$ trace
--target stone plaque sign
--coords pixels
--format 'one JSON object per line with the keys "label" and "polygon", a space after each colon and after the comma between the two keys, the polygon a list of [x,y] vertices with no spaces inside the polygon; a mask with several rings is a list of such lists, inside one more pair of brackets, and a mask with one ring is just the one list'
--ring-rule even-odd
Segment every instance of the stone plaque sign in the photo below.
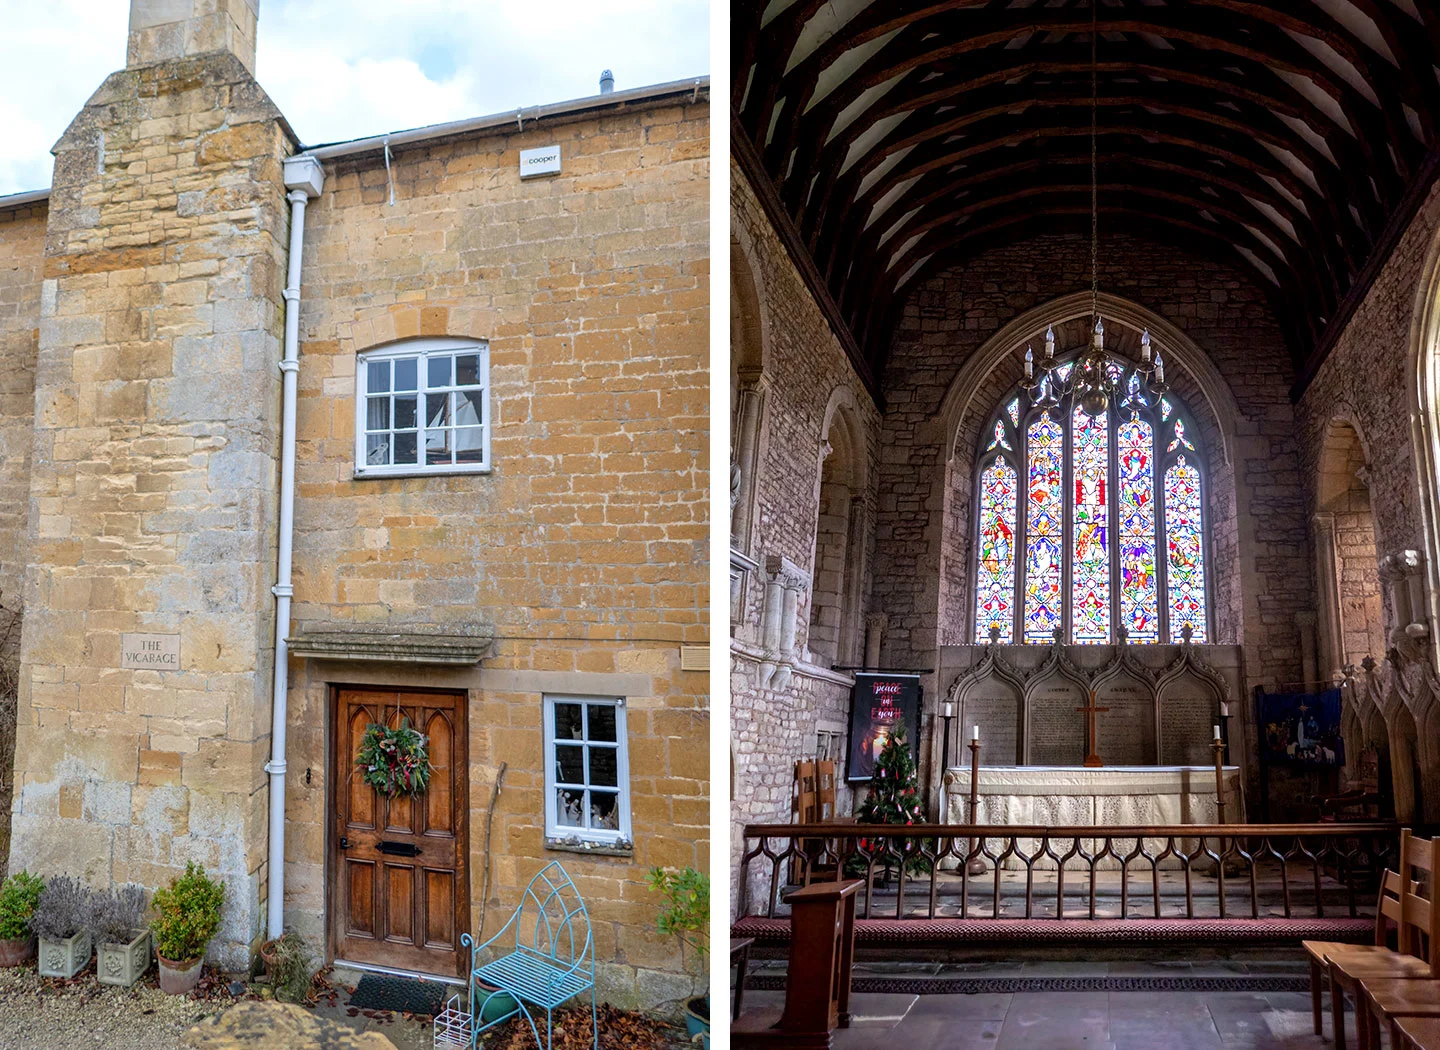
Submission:
{"label": "stone plaque sign", "polygon": [[982,766],[1013,766],[1019,763],[1019,724],[1020,702],[1016,693],[1001,682],[985,682],[976,688],[979,695],[968,695],[962,706],[960,724],[956,732],[956,750],[952,750],[952,761],[957,765],[968,765],[970,754],[968,747],[974,726],[979,725],[981,736],[980,762]]}
{"label": "stone plaque sign", "polygon": [[1028,764],[1076,766],[1083,764],[1085,754],[1085,716],[1075,709],[1085,705],[1085,697],[1076,683],[1058,677],[1039,684],[1030,699],[1028,732],[1029,750]]}
{"label": "stone plaque sign", "polygon": [[1150,687],[1132,678],[1122,677],[1102,685],[1097,700],[1098,706],[1109,709],[1097,715],[1097,752],[1106,766],[1153,765],[1156,761],[1154,699]]}
{"label": "stone plaque sign", "polygon": [[126,669],[166,670],[175,671],[180,670],[180,636],[176,634],[158,634],[124,633],[122,637],[121,666]]}
{"label": "stone plaque sign", "polygon": [[1162,763],[1166,765],[1213,765],[1214,756],[1210,746],[1213,739],[1213,726],[1216,721],[1217,703],[1202,683],[1182,677],[1167,689],[1161,700]]}

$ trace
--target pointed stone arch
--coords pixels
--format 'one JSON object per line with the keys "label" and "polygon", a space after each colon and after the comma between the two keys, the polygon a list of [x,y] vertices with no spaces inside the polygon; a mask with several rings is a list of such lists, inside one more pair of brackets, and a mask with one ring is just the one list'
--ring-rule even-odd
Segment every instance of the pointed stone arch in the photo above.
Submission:
{"label": "pointed stone arch", "polygon": [[[1228,383],[1203,349],[1162,315],[1124,297],[1101,293],[1097,305],[1106,325],[1107,344],[1134,358],[1141,331],[1148,330],[1166,362],[1166,377],[1197,423],[1208,459],[1207,514],[1210,521],[1215,642],[1234,643],[1242,639],[1245,610],[1256,601],[1245,594],[1242,567],[1253,558],[1254,528],[1249,509],[1249,495],[1236,485],[1236,463],[1243,459],[1246,439],[1257,429],[1241,412]],[[973,582],[972,548],[975,451],[980,429],[1007,388],[1019,379],[1021,358],[1028,341],[1039,347],[1046,327],[1088,327],[1092,302],[1089,292],[1055,298],[1014,318],[967,358],[948,385],[932,423],[945,450],[945,468],[938,475],[931,501],[943,509],[934,562],[939,571],[938,644],[964,644],[972,639],[968,630]]]}
{"label": "pointed stone arch", "polygon": [[868,489],[866,442],[854,389],[844,384],[832,390],[822,422],[815,491],[816,518],[807,645],[821,666],[852,665],[859,662],[862,640],[861,608],[870,525],[866,496]]}

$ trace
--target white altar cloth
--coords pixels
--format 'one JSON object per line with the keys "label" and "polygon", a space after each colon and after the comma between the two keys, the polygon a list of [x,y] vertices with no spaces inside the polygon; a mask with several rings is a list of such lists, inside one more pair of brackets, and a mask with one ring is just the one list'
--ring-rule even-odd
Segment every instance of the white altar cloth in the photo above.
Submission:
{"label": "white altar cloth", "polygon": [[[1187,766],[1101,767],[984,766],[980,767],[976,823],[986,825],[1099,826],[1109,828],[1137,825],[1216,824],[1217,818],[1214,767]],[[948,823],[968,824],[969,767],[948,769],[944,779],[947,792],[946,815]],[[1244,823],[1238,766],[1223,768],[1227,823]],[[1165,850],[1165,841],[1152,839],[1147,842],[1153,853]],[[1194,847],[1194,840],[1176,841],[1176,848],[1188,851]],[[1037,845],[1033,840],[1022,840],[1018,847],[1033,852]],[[1070,845],[1055,843],[1052,848],[1063,854]],[[1054,867],[1053,862],[1037,862],[1037,868]],[[1083,846],[1093,850],[1097,845],[1088,839]],[[999,842],[990,845],[997,852],[1005,847]],[[1013,860],[1006,867],[1024,867]]]}

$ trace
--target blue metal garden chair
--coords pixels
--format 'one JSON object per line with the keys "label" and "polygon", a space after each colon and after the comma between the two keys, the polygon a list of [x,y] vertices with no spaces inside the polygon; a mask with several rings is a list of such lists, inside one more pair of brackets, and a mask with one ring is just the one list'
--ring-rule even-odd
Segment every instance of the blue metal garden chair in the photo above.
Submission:
{"label": "blue metal garden chair", "polygon": [[[594,944],[588,912],[573,882],[558,862],[551,861],[530,881],[513,916],[495,936],[477,947],[468,933],[462,935],[462,946],[471,947],[470,995],[475,1023],[471,1045],[478,1043],[478,1034],[521,1013],[530,1024],[538,1046],[540,1042],[533,1010],[545,1009],[547,1034],[544,1046],[551,1048],[552,1012],[568,1000],[590,990],[594,1047],[598,1050],[598,1027],[594,985]],[[483,998],[476,993],[479,982],[512,996],[517,1008],[482,1025]],[[498,953],[509,945],[499,943],[513,927],[513,950],[497,955],[491,962],[479,963],[480,954],[493,946]]]}

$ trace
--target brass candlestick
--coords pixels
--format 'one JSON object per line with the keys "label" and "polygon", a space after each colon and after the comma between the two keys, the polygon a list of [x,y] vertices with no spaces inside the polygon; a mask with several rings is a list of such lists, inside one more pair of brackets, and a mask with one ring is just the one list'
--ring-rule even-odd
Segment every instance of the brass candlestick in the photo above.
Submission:
{"label": "brass candlestick", "polygon": [[1216,734],[1211,746],[1214,756],[1217,799],[1217,823],[1226,824],[1226,805],[1224,795],[1223,768],[1223,759],[1225,746],[1216,727]]}
{"label": "brass candlestick", "polygon": [[[968,746],[971,753],[971,772],[969,788],[969,822],[972,827],[976,825],[978,812],[978,778],[980,745],[977,725],[976,732]],[[969,851],[973,855],[967,865],[968,872],[973,875],[983,874],[986,869],[984,862],[976,854],[978,839],[971,837]]]}

